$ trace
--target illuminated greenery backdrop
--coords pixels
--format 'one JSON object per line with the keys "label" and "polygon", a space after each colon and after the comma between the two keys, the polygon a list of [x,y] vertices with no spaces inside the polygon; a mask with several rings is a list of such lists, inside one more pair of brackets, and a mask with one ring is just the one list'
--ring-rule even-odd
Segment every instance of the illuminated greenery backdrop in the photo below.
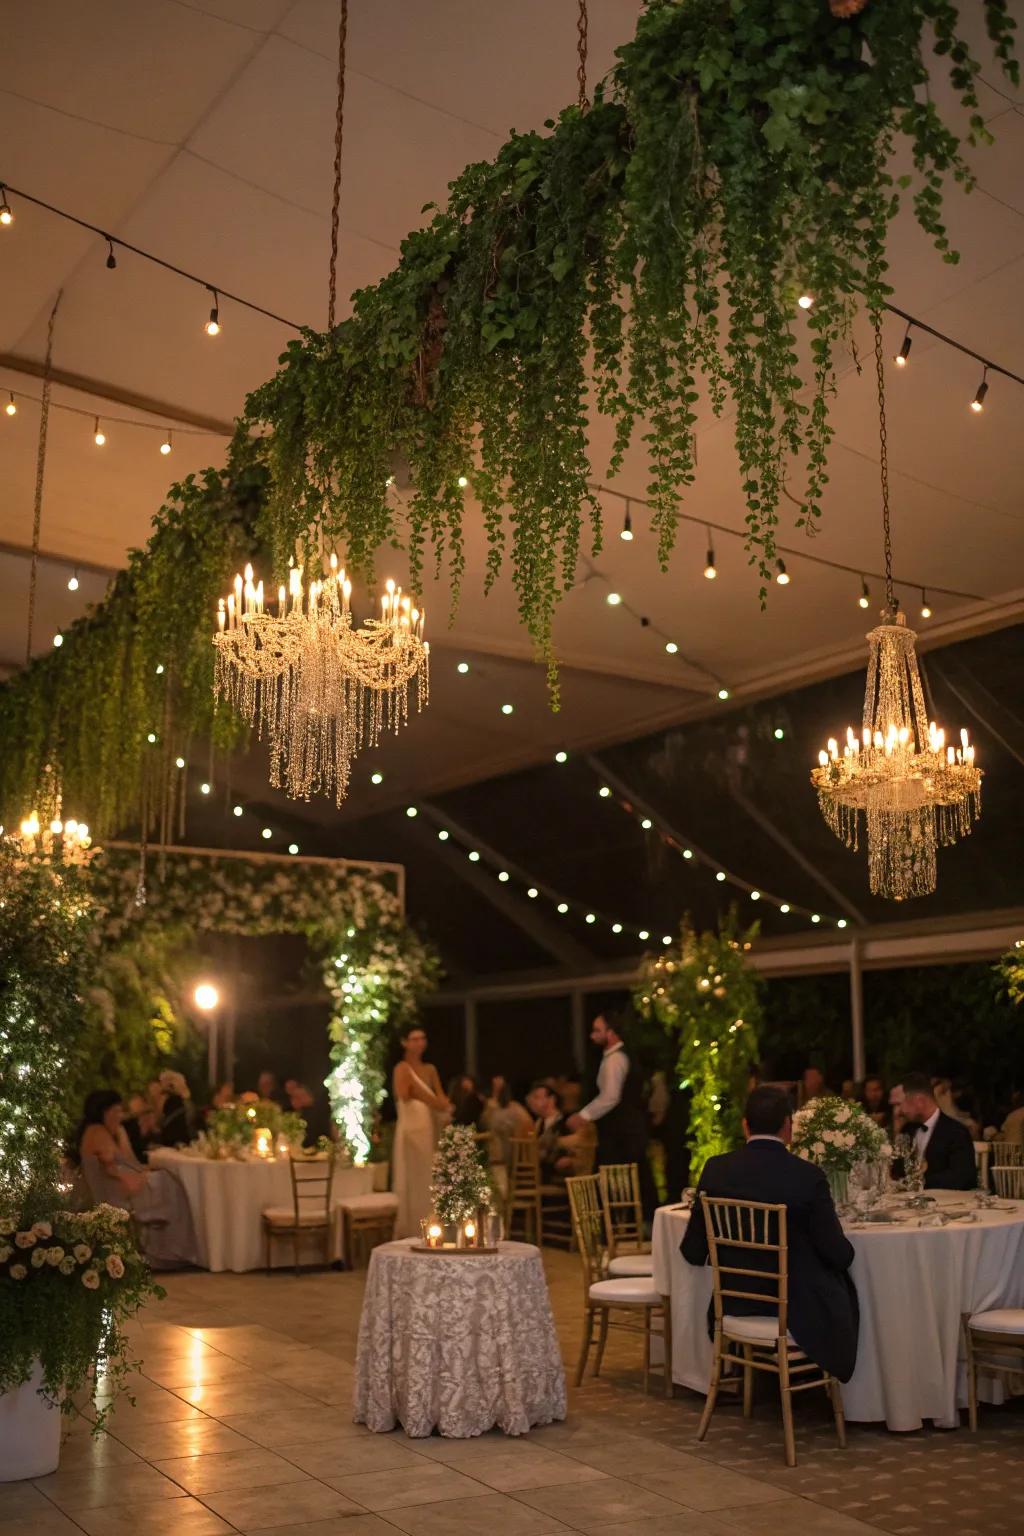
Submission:
{"label": "illuminated greenery backdrop", "polygon": [[[233,740],[233,721],[212,711],[212,631],[216,602],[241,558],[262,556],[278,574],[297,537],[341,543],[356,574],[369,576],[377,548],[392,541],[407,549],[415,580],[428,548],[450,569],[454,602],[463,568],[463,479],[483,510],[491,581],[507,560],[523,621],[550,668],[553,609],[572,582],[585,523],[600,544],[600,513],[589,488],[588,415],[594,407],[614,420],[613,474],[637,434],[650,464],[647,492],[663,564],[671,552],[681,497],[694,478],[694,425],[701,387],[717,413],[730,401],[752,561],[770,572],[779,504],[788,475],[804,521],[817,519],[826,481],[834,355],[859,305],[877,314],[886,294],[884,243],[901,194],[887,168],[898,140],[910,146],[914,212],[945,260],[955,260],[942,226],[941,187],[946,175],[971,185],[957,132],[942,120],[926,82],[935,58],[967,110],[969,142],[988,138],[974,91],[980,64],[957,33],[962,7],[952,0],[869,0],[857,16],[838,20],[824,0],[651,0],[588,111],[567,107],[547,134],[513,133],[493,162],[470,165],[452,184],[447,205],[405,241],[395,272],[355,296],[352,316],[327,336],[308,333],[287,349],[280,373],[250,398],[227,463],[173,487],[145,551],[135,552],[102,605],[68,630],[63,647],[23,670],[0,691],[0,821],[17,821],[38,792],[44,763],[55,765],[68,809],[101,833],[142,820],[166,836],[180,810],[183,776],[174,766],[195,738]],[[995,58],[1014,81],[1013,25],[1004,0],[979,0]],[[414,491],[406,506],[388,485],[398,459],[408,464]],[[798,322],[797,295],[811,292],[814,305]]]}

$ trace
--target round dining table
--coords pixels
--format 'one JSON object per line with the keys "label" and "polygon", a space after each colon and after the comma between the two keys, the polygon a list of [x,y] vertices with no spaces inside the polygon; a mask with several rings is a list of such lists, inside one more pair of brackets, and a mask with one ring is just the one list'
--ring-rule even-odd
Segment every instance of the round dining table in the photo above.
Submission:
{"label": "round dining table", "polygon": [[[149,1151],[148,1166],[169,1170],[185,1188],[196,1234],[199,1266],[214,1272],[246,1272],[264,1267],[266,1261],[261,1214],[266,1207],[292,1207],[293,1197],[288,1158],[213,1159],[178,1149],[154,1148]],[[335,1260],[344,1259],[341,1200],[373,1191],[374,1166],[336,1166],[332,1190],[332,1254]],[[289,1244],[272,1244],[271,1264],[292,1262]]]}
{"label": "round dining table", "polygon": [[[967,1400],[962,1341],[962,1315],[976,1311],[1024,1306],[1024,1202],[1006,1203],[1007,1208],[976,1211],[973,1219],[940,1226],[918,1226],[916,1217],[887,1224],[843,1223],[856,1254],[851,1272],[860,1301],[860,1329],[856,1366],[850,1381],[842,1386],[844,1413],[850,1421],[883,1422],[893,1431],[914,1431],[930,1420],[939,1428],[956,1428]],[[667,1206],[656,1211],[652,1245],[655,1288],[671,1300],[673,1381],[704,1394],[707,1389],[713,1359],[707,1317],[711,1296],[711,1269],[689,1265],[678,1250],[690,1215],[683,1207]],[[980,1376],[980,1394],[985,1401],[1002,1401],[1003,1389],[998,1381]],[[970,1196],[956,1196],[962,1206]]]}
{"label": "round dining table", "polygon": [[423,1252],[409,1239],[376,1246],[370,1258],[358,1339],[354,1418],[374,1432],[388,1432],[400,1423],[410,1437],[428,1437],[434,1429],[451,1438],[472,1438],[496,1427],[513,1436],[566,1417],[565,1379],[539,1248],[510,1240],[491,1253]]}

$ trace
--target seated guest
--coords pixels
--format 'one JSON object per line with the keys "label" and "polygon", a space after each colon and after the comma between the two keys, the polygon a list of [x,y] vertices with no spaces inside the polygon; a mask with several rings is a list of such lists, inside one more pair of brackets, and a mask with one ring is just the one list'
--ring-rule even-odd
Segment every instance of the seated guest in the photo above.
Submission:
{"label": "seated guest", "polygon": [[802,1075],[799,1098],[801,1106],[806,1104],[812,1099],[819,1097],[829,1092],[824,1075],[820,1068],[815,1065],[808,1065]]}
{"label": "seated guest", "polygon": [[276,1104],[280,1109],[288,1109],[288,1105],[286,1097],[280,1088],[275,1073],[265,1068],[258,1076],[256,1088],[256,1092],[259,1100]]}
{"label": "seated guest", "polygon": [[839,1096],[845,1100],[856,1102],[858,1096],[855,1079],[850,1078],[843,1078]]}
{"label": "seated guest", "polygon": [[534,1127],[542,1170],[548,1175],[559,1169],[559,1164],[571,1161],[561,1153],[559,1142],[565,1131],[565,1123],[558,1095],[548,1083],[542,1081],[534,1084],[527,1096],[527,1104],[535,1119]]}
{"label": "seated guest", "polygon": [[501,1164],[508,1163],[508,1143],[511,1137],[522,1137],[531,1135],[533,1131],[533,1122],[526,1108],[512,1097],[510,1086],[503,1076],[497,1075],[492,1078],[490,1095],[485,1104],[481,1122],[482,1128],[491,1133],[491,1162]]}
{"label": "seated guest", "polygon": [[582,1081],[577,1071],[573,1070],[558,1074],[549,1081],[559,1098],[563,1114],[567,1117],[577,1112],[583,1103],[583,1094]]}
{"label": "seated guest", "polygon": [[123,1122],[124,1128],[136,1160],[140,1164],[146,1164],[149,1146],[160,1143],[159,1129],[157,1117],[142,1094],[135,1094],[129,1097],[128,1112]]}
{"label": "seated guest", "polygon": [[978,1176],[971,1133],[961,1122],[942,1112],[935,1098],[931,1080],[925,1073],[911,1072],[902,1076],[902,1132],[914,1137],[917,1150],[925,1165],[924,1187],[959,1190],[971,1190],[977,1188]]}
{"label": "seated guest", "polygon": [[294,1078],[285,1081],[284,1088],[287,1096],[289,1109],[302,1117],[306,1124],[304,1145],[314,1147],[321,1136],[331,1137],[332,1129],[329,1106],[324,1095],[318,1099],[308,1087]]}
{"label": "seated guest", "polygon": [[140,1231],[145,1254],[152,1267],[167,1268],[196,1263],[197,1251],[191,1215],[185,1191],[171,1172],[165,1169],[142,1169],[134,1158],[123,1124],[124,1113],[121,1095],[113,1090],[96,1090],[87,1096],[81,1121],[68,1156],[80,1166],[93,1200],[131,1211]]}
{"label": "seated guest", "polygon": [[448,1086],[448,1098],[452,1105],[451,1123],[455,1125],[469,1126],[479,1128],[484,1109],[484,1102],[479,1092],[474,1078],[468,1072],[452,1078]]}
{"label": "seated guest", "polygon": [[860,1098],[860,1103],[865,1112],[874,1123],[882,1127],[886,1126],[889,1120],[888,1097],[882,1079],[876,1075],[865,1077]]}
{"label": "seated guest", "polygon": [[[771,1085],[756,1088],[747,1099],[743,1122],[747,1145],[737,1151],[710,1158],[702,1171],[696,1202],[680,1249],[686,1261],[698,1266],[708,1262],[709,1248],[700,1194],[787,1206],[789,1332],[809,1358],[842,1382],[850,1380],[856,1359],[859,1321],[858,1297],[848,1272],[855,1252],[842,1230],[823,1170],[789,1152],[792,1126],[790,1101],[785,1091]],[[729,1297],[726,1310],[737,1315],[772,1315],[776,1303]],[[759,1255],[743,1255],[742,1264],[775,1273],[776,1255],[766,1255],[763,1265],[756,1262]],[[753,1279],[743,1287],[752,1290],[759,1284]]]}
{"label": "seated guest", "polygon": [[160,1074],[160,1085],[164,1094],[163,1107],[159,1125],[159,1139],[161,1146],[170,1147],[187,1145],[193,1138],[194,1131],[189,1087],[182,1073],[171,1070],[166,1070]]}
{"label": "seated guest", "polygon": [[970,1094],[960,1086],[955,1088],[951,1079],[947,1077],[932,1077],[933,1097],[941,1112],[965,1125],[974,1139],[980,1139],[981,1130],[980,1121],[970,1112]]}
{"label": "seated guest", "polygon": [[1024,1107],[1020,1103],[1020,1093],[1015,1093],[1011,1102],[1014,1103],[1002,1124],[998,1139],[1013,1143],[1017,1145],[1024,1145]]}

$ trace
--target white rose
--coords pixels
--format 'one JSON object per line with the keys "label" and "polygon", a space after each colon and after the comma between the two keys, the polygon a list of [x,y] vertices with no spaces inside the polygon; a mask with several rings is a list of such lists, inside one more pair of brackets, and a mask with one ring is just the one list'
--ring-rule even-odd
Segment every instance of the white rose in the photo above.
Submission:
{"label": "white rose", "polygon": [[88,1269],[82,1273],[82,1282],[85,1287],[91,1290],[98,1289],[100,1282],[100,1277],[98,1272],[94,1269]]}
{"label": "white rose", "polygon": [[817,1140],[812,1147],[812,1151],[819,1156],[824,1155],[826,1148],[822,1140]]}
{"label": "white rose", "polygon": [[73,1251],[75,1259],[80,1263],[84,1264],[92,1255],[92,1250],[90,1246],[84,1243],[80,1243],[75,1246]]}
{"label": "white rose", "polygon": [[73,1255],[66,1255],[60,1262],[59,1268],[61,1274],[67,1276],[74,1272],[76,1265]]}
{"label": "white rose", "polygon": [[62,1247],[55,1245],[46,1250],[46,1262],[52,1267],[56,1267],[61,1263],[65,1256],[64,1250]]}
{"label": "white rose", "polygon": [[20,1263],[12,1265],[9,1271],[10,1277],[15,1280],[21,1280],[25,1278],[28,1272],[25,1265]]}
{"label": "white rose", "polygon": [[34,1223],[31,1230],[38,1239],[49,1238],[52,1236],[52,1228],[50,1223],[45,1221],[39,1221]]}
{"label": "white rose", "polygon": [[850,1118],[851,1112],[849,1106],[845,1106],[835,1112],[835,1120],[838,1125],[844,1123]]}
{"label": "white rose", "polygon": [[5,1244],[0,1249],[0,1264],[7,1262],[15,1250],[9,1244]]}
{"label": "white rose", "polygon": [[105,1265],[107,1273],[112,1279],[118,1279],[122,1278],[125,1272],[125,1265],[119,1254],[111,1254],[106,1258]]}
{"label": "white rose", "polygon": [[46,1262],[46,1250],[37,1247],[31,1254],[31,1265],[35,1268],[41,1268]]}
{"label": "white rose", "polygon": [[15,1246],[22,1249],[34,1247],[36,1242],[36,1235],[31,1231],[20,1231],[15,1234]]}

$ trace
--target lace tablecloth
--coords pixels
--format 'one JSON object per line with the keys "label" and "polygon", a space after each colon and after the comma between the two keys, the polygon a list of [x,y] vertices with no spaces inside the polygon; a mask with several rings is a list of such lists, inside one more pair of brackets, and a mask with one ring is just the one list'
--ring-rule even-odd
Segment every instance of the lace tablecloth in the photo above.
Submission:
{"label": "lace tablecloth", "polygon": [[[861,1322],[856,1366],[851,1380],[841,1388],[845,1414],[850,1421],[885,1422],[891,1430],[913,1431],[930,1419],[940,1428],[956,1428],[966,1397],[960,1330],[962,1313],[1024,1304],[1024,1203],[1013,1210],[981,1211],[976,1222],[932,1228],[909,1226],[847,1227],[856,1255],[851,1271],[860,1299]],[[711,1290],[711,1269],[689,1266],[678,1251],[689,1213],[669,1207],[656,1211],[652,1242],[655,1286],[672,1300],[673,1381],[703,1393],[707,1390],[713,1353],[706,1322]],[[981,1375],[980,1394],[984,1400],[1002,1401],[1000,1384]]]}
{"label": "lace tablecloth", "polygon": [[523,1243],[503,1242],[497,1254],[461,1257],[413,1252],[409,1240],[378,1246],[371,1255],[360,1326],[353,1416],[374,1431],[387,1432],[400,1423],[411,1437],[426,1437],[436,1428],[446,1437],[476,1437],[495,1426],[514,1436],[566,1416],[565,1381],[539,1249]]}

